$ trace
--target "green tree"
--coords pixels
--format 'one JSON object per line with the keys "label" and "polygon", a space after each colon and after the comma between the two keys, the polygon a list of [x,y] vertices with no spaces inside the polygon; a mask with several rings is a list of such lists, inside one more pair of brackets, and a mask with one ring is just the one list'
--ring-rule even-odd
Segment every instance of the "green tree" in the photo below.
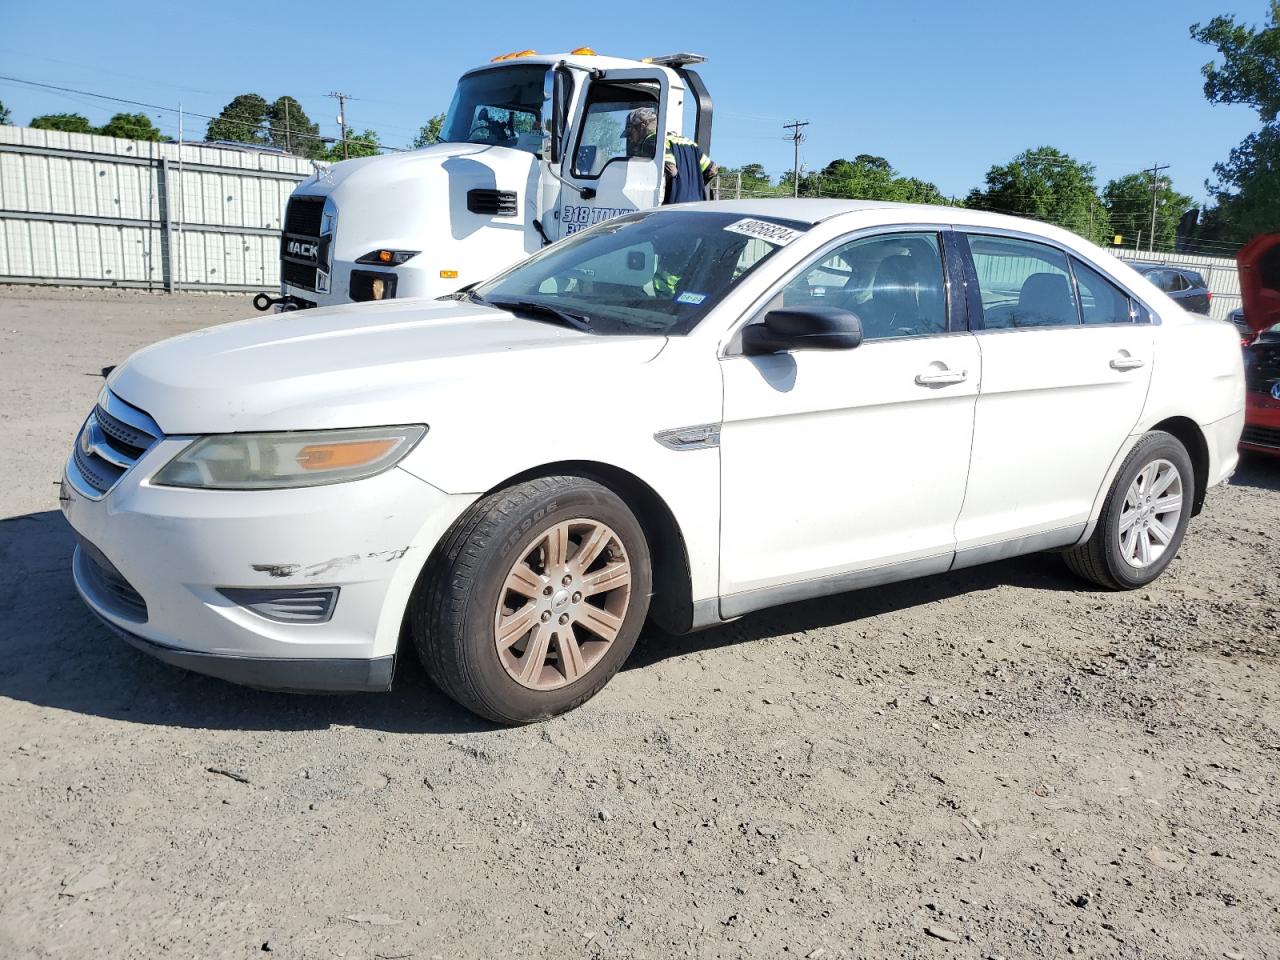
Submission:
{"label": "green tree", "polygon": [[8,125],[12,125],[11,120],[11,112],[0,100],[0,126]]}
{"label": "green tree", "polygon": [[208,123],[205,141],[233,141],[251,144],[266,145],[270,143],[267,117],[269,110],[268,102],[256,92],[237,96],[223,108],[219,116]]}
{"label": "green tree", "polygon": [[933,183],[914,178],[901,176],[884,157],[860,153],[854,160],[839,159],[831,161],[820,173],[802,176],[800,192],[804,196],[820,196],[936,204],[946,203],[946,199]]}
{"label": "green tree", "polygon": [[29,125],[30,127],[39,129],[54,130],[73,133],[93,133],[98,132],[83,115],[68,113],[34,116]]}
{"label": "green tree", "polygon": [[1245,104],[1257,110],[1263,126],[1231,151],[1227,159],[1213,168],[1217,180],[1205,183],[1217,204],[1207,212],[1200,233],[1202,238],[1243,243],[1258,233],[1280,231],[1280,84],[1280,0],[1270,0],[1268,22],[1258,28],[1239,23],[1231,16],[1217,16],[1206,24],[1192,25],[1191,37],[1217,49],[1222,63],[1211,62],[1203,67],[1205,97],[1214,104]]}
{"label": "green tree", "polygon": [[429,146],[438,142],[446,115],[442,113],[430,117],[427,122],[420,130],[412,145],[415,149]]}
{"label": "green tree", "polygon": [[[1134,243],[1141,234],[1145,246],[1151,239],[1152,175],[1148,172],[1137,172],[1112,180],[1104,188],[1103,197],[1112,231],[1124,237],[1125,243]],[[1167,178],[1160,177],[1155,185],[1156,211],[1156,225],[1154,243],[1157,249],[1174,250],[1177,228],[1181,216],[1194,205],[1192,198],[1173,190]]]}
{"label": "green tree", "polygon": [[116,113],[99,131],[102,135],[128,139],[158,141],[162,139],[161,133],[154,125],[149,117],[142,113],[129,114],[125,113]]}
{"label": "green tree", "polygon": [[[349,129],[347,135],[347,158],[353,159],[361,157],[375,156],[380,153],[379,141],[376,132],[370,129],[366,129],[360,134],[356,134]],[[334,143],[325,155],[325,159],[333,161],[340,161],[344,159],[344,151],[341,141]]]}
{"label": "green tree", "polygon": [[1095,166],[1077,160],[1052,147],[1045,146],[1025,151],[1006,164],[991,167],[985,178],[985,188],[973,188],[966,200],[966,205],[972,208],[1027,217],[1062,226],[1098,243],[1108,243],[1112,236],[1107,210],[1099,198],[1094,179]]}
{"label": "green tree", "polygon": [[322,158],[325,152],[325,146],[319,135],[319,125],[312,122],[296,99],[288,95],[280,97],[268,106],[265,113],[268,139],[271,145],[295,155],[310,158]]}
{"label": "green tree", "polygon": [[741,178],[741,190],[744,197],[772,196],[777,194],[778,190],[761,164],[751,163],[738,168],[721,168],[719,176],[721,194],[722,198],[732,198],[737,191],[739,175]]}
{"label": "green tree", "polygon": [[1191,37],[1204,44],[1216,47],[1222,59],[1221,65],[1211,62],[1203,67],[1205,97],[1212,103],[1249,105],[1257,109],[1263,124],[1273,123],[1280,110],[1280,0],[1272,0],[1269,4],[1269,22],[1260,29],[1238,23],[1232,16],[1217,16],[1204,25],[1197,23],[1190,28]]}

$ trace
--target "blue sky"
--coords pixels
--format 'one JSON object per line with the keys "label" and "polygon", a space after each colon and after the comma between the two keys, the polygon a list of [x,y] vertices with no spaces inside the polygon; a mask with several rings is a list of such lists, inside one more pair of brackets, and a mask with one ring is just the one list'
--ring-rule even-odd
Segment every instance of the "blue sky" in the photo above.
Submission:
{"label": "blue sky", "polygon": [[[1052,4],[1031,0],[785,2],[697,4],[691,16],[672,6],[581,2],[357,3],[310,0],[305,3],[106,3],[61,0],[57,5],[0,3],[0,74],[213,114],[238,92],[295,96],[327,135],[337,131],[329,90],[349,91],[348,120],[358,129],[373,128],[387,144],[407,144],[426,117],[445,108],[458,73],[501,53],[526,47],[552,53],[587,43],[602,53],[637,57],[689,49],[709,57],[702,72],[717,103],[713,154],[723,166],[759,161],[775,175],[791,165],[791,150],[780,124],[794,117],[811,121],[801,158],[809,169],[863,152],[884,155],[903,173],[934,181],[947,194],[964,195],[990,167],[1029,147],[1052,145],[1097,165],[1098,183],[1158,162],[1170,164],[1174,187],[1199,199],[1212,166],[1258,124],[1249,108],[1212,106],[1203,99],[1200,69],[1212,52],[1188,38],[1188,25],[1225,12],[1256,24],[1266,16],[1265,0],[1085,0]],[[98,124],[125,106],[0,82],[0,97],[21,124],[40,112],[81,112]],[[177,134],[177,113],[148,111],[165,133]],[[203,136],[203,120],[187,136]]]}

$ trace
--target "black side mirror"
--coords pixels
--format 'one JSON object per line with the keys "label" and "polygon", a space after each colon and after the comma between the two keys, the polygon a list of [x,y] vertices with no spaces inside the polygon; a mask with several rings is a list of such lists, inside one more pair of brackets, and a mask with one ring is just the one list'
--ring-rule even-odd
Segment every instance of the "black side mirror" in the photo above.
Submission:
{"label": "black side mirror", "polygon": [[864,338],[860,319],[850,311],[827,307],[796,307],[776,309],[766,314],[763,323],[750,325],[742,330],[742,341],[744,353],[751,355],[767,354],[790,350],[841,350],[857,348]]}
{"label": "black side mirror", "polygon": [[564,129],[572,81],[567,68],[560,63],[548,71],[544,81],[542,158],[551,164],[558,164],[561,158]]}

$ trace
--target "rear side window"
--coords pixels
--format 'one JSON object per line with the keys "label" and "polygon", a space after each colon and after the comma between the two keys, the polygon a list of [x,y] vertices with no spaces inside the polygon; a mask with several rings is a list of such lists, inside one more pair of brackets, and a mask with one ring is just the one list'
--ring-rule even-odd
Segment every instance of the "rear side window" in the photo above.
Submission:
{"label": "rear side window", "polygon": [[1135,322],[1129,297],[1100,273],[1077,260],[1071,260],[1076,279],[1084,324],[1110,324]]}
{"label": "rear side window", "polygon": [[1190,285],[1195,288],[1205,288],[1206,286],[1203,276],[1196,272],[1188,271],[1185,275]]}
{"label": "rear side window", "polygon": [[1029,241],[1008,238],[970,235],[968,241],[977,275],[985,329],[1007,329],[1078,325],[1079,312],[1066,256],[1055,248]]}

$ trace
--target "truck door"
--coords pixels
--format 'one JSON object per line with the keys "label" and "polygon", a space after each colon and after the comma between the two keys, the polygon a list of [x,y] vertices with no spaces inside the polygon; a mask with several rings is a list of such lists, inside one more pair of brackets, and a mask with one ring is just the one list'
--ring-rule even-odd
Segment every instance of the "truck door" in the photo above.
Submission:
{"label": "truck door", "polygon": [[[588,80],[566,140],[561,173],[566,185],[560,191],[559,236],[563,237],[615,216],[656,206],[661,200],[663,185],[663,156],[666,131],[679,129],[682,101],[677,109],[668,76],[660,70],[609,70],[601,78]],[[652,137],[628,139],[628,125],[652,116]],[[671,125],[674,107],[675,127]]]}

